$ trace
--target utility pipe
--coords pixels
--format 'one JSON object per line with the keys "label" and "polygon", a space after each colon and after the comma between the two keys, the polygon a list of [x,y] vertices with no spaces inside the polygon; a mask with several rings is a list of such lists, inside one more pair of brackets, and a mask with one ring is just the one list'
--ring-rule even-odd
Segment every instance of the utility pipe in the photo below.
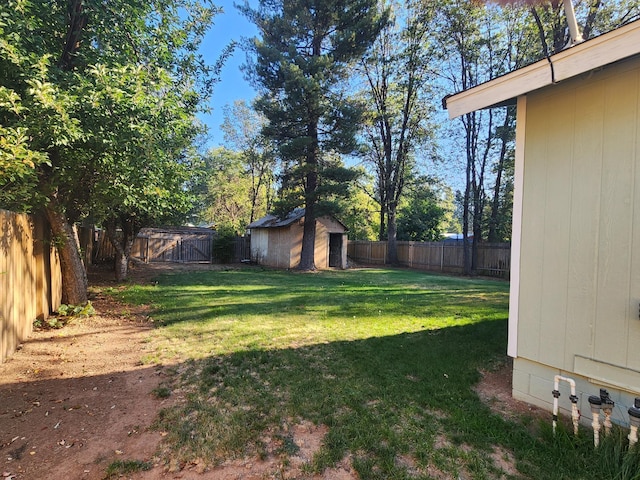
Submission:
{"label": "utility pipe", "polygon": [[603,410],[605,414],[604,424],[605,430],[605,436],[608,436],[611,432],[612,425],[611,418],[612,413],[615,403],[610,397],[608,391],[605,389],[600,389],[600,397]]}
{"label": "utility pipe", "polygon": [[640,426],[640,398],[636,397],[634,402],[634,406],[630,407],[628,411],[629,415],[630,423],[630,432],[628,437],[629,441],[629,448],[631,448],[637,443],[638,439],[638,429]]}
{"label": "utility pipe", "polygon": [[594,396],[589,396],[588,400],[590,404],[591,408],[592,418],[592,424],[594,439],[594,446],[596,449],[599,445],[599,435],[601,426],[599,421],[601,406],[602,408],[602,402],[600,397],[593,395]]}
{"label": "utility pipe", "polygon": [[575,14],[573,5],[572,0],[563,0],[565,13],[569,29],[571,39],[567,46],[571,47],[575,45],[584,41],[584,39],[580,31]]}
{"label": "utility pipe", "polygon": [[554,398],[553,407],[553,433],[555,434],[558,417],[558,400],[560,396],[559,387],[559,382],[562,381],[569,383],[571,390],[570,400],[572,405],[571,413],[573,425],[574,435],[578,435],[578,428],[580,415],[577,406],[578,398],[576,395],[576,385],[574,380],[557,374],[554,378],[554,390],[551,392]]}

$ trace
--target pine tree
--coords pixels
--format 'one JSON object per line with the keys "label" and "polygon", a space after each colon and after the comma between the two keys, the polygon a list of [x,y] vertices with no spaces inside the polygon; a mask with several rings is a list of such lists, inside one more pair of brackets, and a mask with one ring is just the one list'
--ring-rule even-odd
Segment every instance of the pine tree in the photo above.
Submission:
{"label": "pine tree", "polygon": [[[297,193],[297,201],[306,208],[301,258],[299,270],[314,270],[315,219],[322,214],[320,206],[325,160],[333,154],[348,154],[356,149],[355,135],[359,126],[361,110],[345,93],[344,85],[348,84],[349,66],[370,47],[386,21],[386,17],[379,14],[374,0],[261,0],[259,8],[254,10],[245,5],[243,11],[259,28],[262,37],[254,39],[255,64],[251,68],[256,83],[264,92],[255,105],[269,121],[262,132],[278,144],[289,191]],[[337,178],[334,162],[329,162],[333,178]]]}

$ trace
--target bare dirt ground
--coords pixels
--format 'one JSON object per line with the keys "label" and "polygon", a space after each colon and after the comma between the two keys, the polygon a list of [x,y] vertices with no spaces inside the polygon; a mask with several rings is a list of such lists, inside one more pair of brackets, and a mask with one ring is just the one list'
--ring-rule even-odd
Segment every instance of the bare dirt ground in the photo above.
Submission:
{"label": "bare dirt ground", "polygon": [[[150,338],[151,321],[145,308],[123,305],[100,293],[102,287],[115,285],[111,272],[98,268],[89,276],[96,316],[74,320],[61,329],[36,330],[7,362],[0,365],[0,478],[12,480],[33,479],[104,480],[109,465],[116,461],[144,461],[154,465],[150,471],[128,474],[123,477],[141,480],[177,479],[217,480],[285,478],[310,478],[303,474],[303,466],[320,447],[327,427],[304,424],[294,426],[291,434],[300,448],[297,456],[284,461],[276,456],[262,460],[251,458],[233,461],[209,471],[197,463],[178,468],[157,455],[164,433],[150,428],[159,411],[180,398],[159,399],[153,392],[168,375],[166,366],[151,366],[140,363],[145,351],[153,348]],[[510,366],[506,366],[498,371],[485,373],[478,389],[481,398],[491,404],[500,405],[501,413],[507,416],[530,410],[528,406],[512,400],[510,394]],[[147,282],[160,273],[186,266],[138,265],[132,271],[132,281]],[[341,480],[358,479],[346,457],[337,467],[312,478]],[[188,268],[213,268],[209,265],[195,265]]]}

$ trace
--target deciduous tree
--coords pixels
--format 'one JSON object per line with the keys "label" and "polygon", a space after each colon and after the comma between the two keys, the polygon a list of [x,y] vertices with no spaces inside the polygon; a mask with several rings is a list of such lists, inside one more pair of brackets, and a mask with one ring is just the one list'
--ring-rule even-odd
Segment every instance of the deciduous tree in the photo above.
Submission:
{"label": "deciduous tree", "polygon": [[[431,103],[428,98],[432,76],[430,69],[430,29],[434,5],[429,2],[422,3],[411,1],[404,6],[397,4],[393,5],[391,21],[386,25],[361,63],[367,86],[364,93],[368,110],[365,136],[367,143],[367,157],[375,172],[377,197],[380,205],[379,240],[388,240],[387,261],[392,264],[397,263],[397,209],[403,194],[407,175],[412,175],[415,164],[413,160],[416,149],[432,139],[433,125],[430,121]],[[387,9],[387,2],[381,2],[381,10]]]}
{"label": "deciduous tree", "polygon": [[[60,0],[53,2],[30,2],[7,0],[0,7],[0,114],[3,128],[12,140],[0,148],[3,152],[12,151],[12,164],[34,165],[31,171],[11,175],[12,179],[0,183],[14,194],[2,196],[12,202],[19,201],[23,209],[40,206],[45,210],[58,245],[63,271],[63,298],[66,303],[79,304],[86,302],[86,276],[71,227],[82,218],[108,219],[129,217],[150,218],[139,213],[155,202],[156,213],[161,214],[158,199],[166,200],[165,205],[177,203],[167,198],[169,183],[155,182],[160,176],[157,166],[163,162],[180,160],[179,152],[192,134],[194,114],[210,92],[214,80],[213,69],[205,65],[195,52],[217,9],[196,0]],[[23,193],[32,186],[37,195],[26,198]]]}

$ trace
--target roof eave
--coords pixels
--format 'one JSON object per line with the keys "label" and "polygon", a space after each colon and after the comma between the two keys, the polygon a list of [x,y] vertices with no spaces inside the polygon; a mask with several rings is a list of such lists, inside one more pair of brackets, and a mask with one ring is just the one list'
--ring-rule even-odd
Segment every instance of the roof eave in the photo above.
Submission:
{"label": "roof eave", "polygon": [[613,63],[640,54],[640,19],[556,54],[547,59],[542,60],[480,85],[445,98],[444,105],[452,119],[474,111],[500,105],[511,101],[519,96]]}

